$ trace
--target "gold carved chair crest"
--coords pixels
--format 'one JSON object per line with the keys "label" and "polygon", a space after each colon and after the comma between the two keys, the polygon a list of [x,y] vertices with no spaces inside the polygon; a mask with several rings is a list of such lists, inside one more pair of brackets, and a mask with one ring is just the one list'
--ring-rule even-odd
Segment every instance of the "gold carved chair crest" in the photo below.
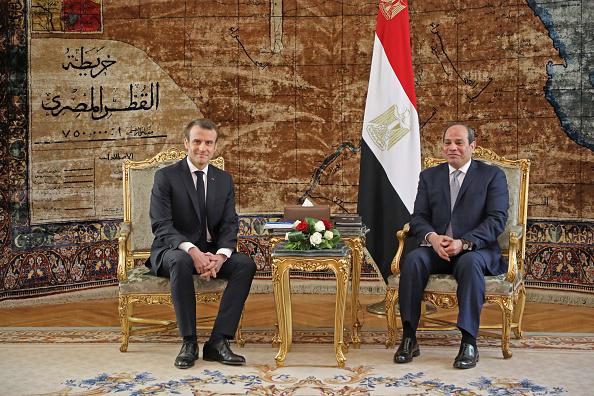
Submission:
{"label": "gold carved chair crest", "polygon": [[[480,326],[480,335],[501,338],[501,346],[504,359],[512,356],[509,345],[510,334],[512,330],[517,339],[523,335],[521,326],[525,302],[524,267],[529,175],[530,160],[526,159],[510,160],[499,156],[492,151],[481,147],[476,147],[472,159],[483,161],[500,167],[506,175],[510,202],[507,222],[503,233],[499,236],[498,241],[503,253],[508,259],[508,271],[500,276],[485,276],[485,302],[495,304],[502,310],[502,320],[500,324]],[[395,345],[397,328],[396,307],[400,277],[400,264],[403,254],[405,240],[410,230],[408,223],[397,233],[398,249],[391,265],[392,274],[389,278],[386,295],[386,303],[388,334],[386,345],[388,347]],[[441,308],[453,308],[457,306],[456,288],[457,284],[453,276],[445,274],[435,274],[430,277],[422,299]],[[456,324],[424,314],[421,319],[419,330],[450,330],[456,328]],[[424,158],[423,167],[427,168],[446,161],[443,158]]]}
{"label": "gold carved chair crest", "polygon": [[[162,320],[137,317],[133,312],[136,304],[152,305],[165,304],[172,306],[169,280],[151,274],[144,263],[149,256],[153,237],[149,215],[150,196],[155,172],[159,169],[184,158],[187,152],[172,148],[157,154],[152,158],[142,161],[123,161],[123,180],[124,218],[118,238],[119,248],[119,256],[117,272],[119,284],[119,315],[122,334],[120,351],[127,351],[130,335],[170,330],[177,328],[175,320]],[[195,274],[194,283],[197,303],[219,302],[228,281],[214,278],[207,282]],[[224,159],[219,157],[209,161],[213,165],[224,170]],[[237,335],[238,343],[243,344],[239,327]],[[202,318],[199,322],[209,321],[213,318]]]}

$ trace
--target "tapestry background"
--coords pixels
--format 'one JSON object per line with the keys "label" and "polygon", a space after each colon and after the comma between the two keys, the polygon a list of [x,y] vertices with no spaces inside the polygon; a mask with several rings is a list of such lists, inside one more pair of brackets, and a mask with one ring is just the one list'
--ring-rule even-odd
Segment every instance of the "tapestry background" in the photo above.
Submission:
{"label": "tapestry background", "polygon": [[[135,0],[0,1],[0,300],[43,295],[116,283],[117,245],[114,239],[121,219],[121,163],[125,158],[144,159],[167,147],[181,144],[180,129],[191,116],[207,116],[221,126],[220,150],[236,183],[238,210],[242,215],[243,248],[257,258],[260,279],[269,276],[265,240],[256,234],[257,224],[306,196],[319,203],[331,203],[334,212],[356,211],[360,137],[377,11],[377,1],[343,0]],[[518,0],[399,1],[410,7],[413,56],[423,155],[440,155],[440,138],[446,123],[457,119],[477,127],[479,144],[510,158],[531,159],[527,264],[527,283],[533,291],[573,291],[590,298],[594,293],[594,31],[586,22],[593,19],[594,9],[588,0],[566,2]]]}

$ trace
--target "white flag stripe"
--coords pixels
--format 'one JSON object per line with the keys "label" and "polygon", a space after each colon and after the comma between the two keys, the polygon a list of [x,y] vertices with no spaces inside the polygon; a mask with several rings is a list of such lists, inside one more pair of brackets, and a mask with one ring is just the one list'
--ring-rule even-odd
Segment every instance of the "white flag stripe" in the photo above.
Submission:
{"label": "white flag stripe", "polygon": [[[384,169],[390,182],[409,212],[413,212],[419,174],[421,170],[420,153],[420,135],[417,110],[406,94],[385,53],[381,42],[376,33],[375,38],[368,91],[366,102],[362,136]],[[388,150],[383,151],[373,142],[367,130],[368,123],[394,105],[398,108],[399,114],[410,109],[410,123],[405,126],[411,129],[400,141]]]}

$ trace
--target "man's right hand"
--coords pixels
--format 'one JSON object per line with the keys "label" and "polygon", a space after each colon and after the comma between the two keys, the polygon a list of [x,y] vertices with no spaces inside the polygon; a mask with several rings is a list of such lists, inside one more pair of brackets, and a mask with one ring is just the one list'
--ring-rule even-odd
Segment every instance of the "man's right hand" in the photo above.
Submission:
{"label": "man's right hand", "polygon": [[202,252],[197,247],[193,247],[188,250],[188,254],[192,257],[195,268],[198,274],[202,274],[208,271],[207,267],[208,268],[210,264],[210,260],[206,253]]}
{"label": "man's right hand", "polygon": [[443,259],[450,262],[450,257],[446,251],[446,249],[452,243],[453,239],[446,235],[439,235],[435,233],[431,233],[427,238],[428,242],[430,242],[435,252]]}

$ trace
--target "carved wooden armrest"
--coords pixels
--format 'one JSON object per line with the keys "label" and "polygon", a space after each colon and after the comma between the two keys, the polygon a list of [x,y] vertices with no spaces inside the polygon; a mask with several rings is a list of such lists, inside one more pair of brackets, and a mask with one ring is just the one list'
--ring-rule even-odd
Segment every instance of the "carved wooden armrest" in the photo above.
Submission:
{"label": "carved wooden armrest", "polygon": [[127,250],[127,241],[130,234],[131,226],[129,222],[122,222],[120,230],[116,236],[118,240],[118,250],[119,254],[118,259],[118,266],[117,271],[118,279],[120,282],[128,280],[127,279],[126,250]]}
{"label": "carved wooden armrest", "polygon": [[520,240],[524,237],[523,232],[523,225],[513,225],[509,227],[510,234],[509,235],[508,267],[508,270],[506,276],[506,280],[512,284],[518,274],[518,259],[517,257],[520,246]]}
{"label": "carved wooden armrest", "polygon": [[408,235],[410,231],[410,224],[406,223],[401,230],[397,231],[396,235],[398,242],[398,249],[391,264],[391,270],[393,275],[398,275],[400,271],[399,267],[400,265],[400,261],[402,257],[404,250],[405,240]]}

